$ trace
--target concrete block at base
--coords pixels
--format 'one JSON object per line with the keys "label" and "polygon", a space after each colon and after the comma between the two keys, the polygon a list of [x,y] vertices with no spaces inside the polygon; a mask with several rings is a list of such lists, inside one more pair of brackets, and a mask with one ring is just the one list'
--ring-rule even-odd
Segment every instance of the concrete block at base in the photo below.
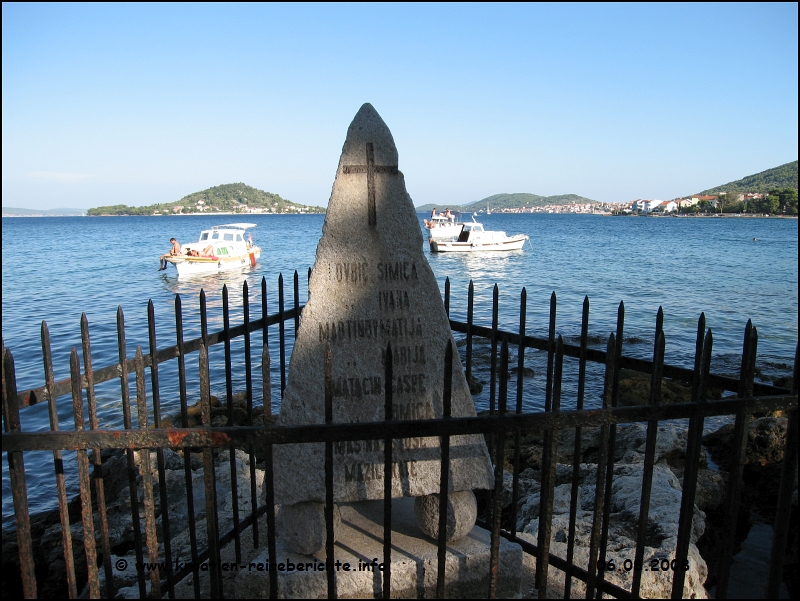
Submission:
{"label": "concrete block at base", "polygon": [[[334,568],[338,598],[376,598],[382,595],[382,571],[372,569],[372,561],[381,564],[383,560],[383,500],[341,504],[341,529],[335,547]],[[438,569],[437,548],[435,541],[423,535],[415,521],[413,497],[392,500],[392,555],[391,582],[393,598],[435,598]],[[447,546],[445,596],[451,598],[488,597],[490,546],[490,532],[476,526],[467,536]],[[324,551],[311,556],[290,553],[279,538],[277,546],[278,582],[279,598],[328,598]],[[520,546],[501,538],[499,556],[498,598],[513,598],[519,596],[522,573],[522,550]],[[250,570],[240,570],[236,578],[236,598],[269,598],[268,552],[264,550],[250,565]],[[288,571],[288,564],[292,564],[294,570]]]}

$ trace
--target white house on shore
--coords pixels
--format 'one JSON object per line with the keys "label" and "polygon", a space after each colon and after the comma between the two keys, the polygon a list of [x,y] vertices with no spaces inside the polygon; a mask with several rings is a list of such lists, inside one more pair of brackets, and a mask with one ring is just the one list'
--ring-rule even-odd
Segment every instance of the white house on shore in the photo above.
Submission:
{"label": "white house on shore", "polygon": [[649,213],[654,211],[663,201],[659,200],[649,200],[639,199],[634,201],[630,209],[634,212]]}
{"label": "white house on shore", "polygon": [[653,209],[654,212],[669,213],[677,212],[678,208],[677,202],[673,201],[662,201],[655,207]]}

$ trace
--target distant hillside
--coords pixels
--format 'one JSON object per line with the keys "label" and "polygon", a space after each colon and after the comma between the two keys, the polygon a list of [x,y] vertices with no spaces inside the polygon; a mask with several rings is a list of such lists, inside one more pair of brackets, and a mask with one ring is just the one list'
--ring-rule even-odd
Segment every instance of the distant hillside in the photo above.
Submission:
{"label": "distant hillside", "polygon": [[505,193],[503,194],[497,194],[466,205],[468,209],[473,210],[484,208],[488,204],[492,210],[506,208],[534,207],[538,206],[555,205],[563,205],[575,203],[597,203],[597,201],[574,194],[569,194],[549,196],[543,196],[527,193]]}
{"label": "distant hillside", "polygon": [[[460,212],[466,212],[475,211],[487,208],[487,203],[491,210],[512,209],[527,207],[540,207],[548,205],[565,205],[575,203],[581,204],[586,203],[597,203],[597,201],[574,194],[569,194],[549,196],[544,196],[528,193],[505,193],[493,195],[466,205],[455,206],[451,205],[447,208]],[[420,212],[428,212],[436,206],[440,210],[446,207],[441,205],[426,204],[415,209]]]}
{"label": "distant hillside", "polygon": [[207,212],[276,213],[324,213],[325,209],[321,207],[301,205],[287,200],[276,194],[263,191],[241,183],[234,183],[216,186],[187,195],[178,201],[137,207],[122,205],[103,206],[87,210],[89,215],[144,215]]}
{"label": "distant hillside", "polygon": [[721,192],[754,193],[765,193],[775,188],[785,188],[798,189],[798,160],[795,161],[722,185],[702,191],[699,195],[714,194]]}
{"label": "distant hillside", "polygon": [[80,216],[86,213],[86,209],[81,209],[61,208],[45,210],[41,209],[28,209],[2,206],[2,215],[7,216]]}

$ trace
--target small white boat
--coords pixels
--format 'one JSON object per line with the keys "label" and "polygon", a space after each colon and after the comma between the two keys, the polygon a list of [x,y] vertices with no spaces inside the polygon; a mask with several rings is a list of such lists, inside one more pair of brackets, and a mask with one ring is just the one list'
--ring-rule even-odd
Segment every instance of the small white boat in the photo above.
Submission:
{"label": "small white boat", "polygon": [[261,249],[252,243],[252,236],[246,233],[246,229],[255,228],[257,224],[247,223],[234,223],[214,226],[210,230],[202,230],[198,242],[185,244],[181,246],[182,254],[173,256],[165,257],[165,260],[175,266],[179,276],[211,274],[217,272],[256,266],[257,259],[261,256]]}
{"label": "small white boat", "polygon": [[520,250],[530,237],[524,234],[518,234],[508,237],[504,231],[485,231],[482,224],[477,222],[474,217],[472,222],[462,224],[461,230],[457,238],[450,240],[440,240],[430,239],[431,252],[461,252],[484,251],[497,251]]}
{"label": "small white boat", "polygon": [[443,214],[433,215],[430,220],[424,220],[424,224],[429,232],[429,239],[444,240],[448,240],[457,237],[460,233],[463,224],[454,217],[449,217]]}

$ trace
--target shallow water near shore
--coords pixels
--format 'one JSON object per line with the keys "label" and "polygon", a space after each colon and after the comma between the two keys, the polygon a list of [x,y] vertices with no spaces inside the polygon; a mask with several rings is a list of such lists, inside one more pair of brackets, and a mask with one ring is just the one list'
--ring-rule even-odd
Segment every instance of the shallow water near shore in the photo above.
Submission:
{"label": "shallow water near shore", "polygon": [[[557,332],[569,343],[578,344],[583,297],[590,296],[590,345],[601,349],[616,326],[618,302],[625,301],[624,355],[651,359],[657,307],[663,306],[667,364],[692,367],[698,316],[703,312],[714,337],[712,372],[730,375],[738,373],[744,325],[750,317],[759,332],[757,375],[765,383],[791,373],[798,336],[798,227],[795,219],[635,219],[572,215],[495,215],[482,218],[487,228],[529,234],[533,247],[511,253],[431,254],[424,250],[443,292],[445,277],[451,281],[451,318],[466,321],[468,281],[475,285],[475,324],[491,326],[492,288],[499,285],[499,327],[516,332],[519,326],[519,300],[522,287],[527,291],[527,333],[546,338],[551,292],[558,298]],[[257,267],[208,277],[178,280],[173,269],[158,273],[158,256],[168,250],[172,235],[183,243],[196,240],[201,229],[233,220],[228,216],[85,218],[3,218],[3,340],[14,356],[19,391],[44,385],[40,331],[42,319],[48,321],[56,380],[68,378],[70,348],[80,348],[80,315],[85,311],[90,325],[94,369],[117,361],[116,308],[123,308],[129,358],[139,344],[148,353],[147,300],[153,300],[160,348],[175,344],[174,295],[181,294],[186,340],[200,335],[198,294],[202,288],[208,297],[209,331],[222,330],[222,286],[228,285],[233,326],[242,322],[242,283],[248,282],[252,318],[261,314],[261,277],[267,278],[269,314],[277,312],[277,277],[284,274],[288,308],[293,302],[292,273],[299,271],[299,303],[307,301],[307,270],[313,265],[324,216],[254,215],[246,219],[258,224],[254,236],[264,252]],[[52,452],[25,453],[30,511],[35,513],[56,507]],[[522,407],[529,411],[543,410],[546,353],[528,349],[524,361],[537,375],[526,380]],[[119,382],[109,382],[97,387],[100,427],[123,427]],[[163,413],[175,413],[178,407],[177,366],[170,361],[159,368]],[[280,410],[279,338],[276,329],[270,331],[273,411]],[[212,393],[222,398],[225,394],[224,355],[221,346],[210,351]],[[562,408],[574,408],[577,389],[577,361],[565,360]],[[21,410],[24,431],[45,431],[50,428],[45,404]],[[586,407],[598,406],[603,366],[589,365]],[[6,458],[3,462],[3,527],[14,520]],[[488,384],[489,364],[486,343],[476,345],[475,375]],[[61,397],[58,404],[59,427],[74,429],[70,397]],[[198,399],[196,355],[187,364],[190,403]],[[77,491],[74,454],[64,453],[70,491]],[[244,363],[234,363],[234,392],[244,390]],[[253,334],[253,374],[260,374],[260,335]],[[474,397],[478,411],[489,407],[489,385]],[[242,356],[243,342],[233,342],[234,356]],[[287,341],[294,339],[293,322],[287,322]],[[259,385],[255,387],[255,404],[262,402]]]}

